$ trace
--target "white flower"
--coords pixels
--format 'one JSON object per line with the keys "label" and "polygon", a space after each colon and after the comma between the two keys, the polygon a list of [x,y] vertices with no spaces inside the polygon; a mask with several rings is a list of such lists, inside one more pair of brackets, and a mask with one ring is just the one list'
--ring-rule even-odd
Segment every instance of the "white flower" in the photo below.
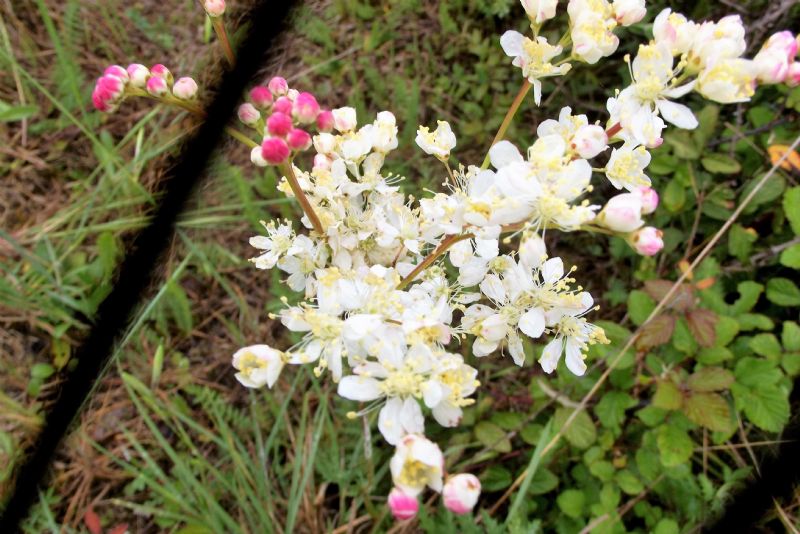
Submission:
{"label": "white flower", "polygon": [[616,21],[623,26],[629,26],[642,20],[647,12],[645,5],[645,0],[613,0],[612,5]]}
{"label": "white flower", "polygon": [[589,125],[586,115],[571,115],[571,107],[563,107],[560,112],[558,120],[548,119],[540,123],[537,129],[537,135],[541,138],[551,135],[558,135],[562,137],[570,151],[574,151],[580,158],[589,159],[594,157],[607,148],[608,138],[604,129],[598,125]]}
{"label": "white flower", "polygon": [[282,224],[276,227],[275,222],[267,223],[260,221],[267,231],[268,236],[255,236],[250,238],[249,242],[251,246],[264,251],[261,255],[250,259],[258,269],[270,269],[274,267],[281,257],[285,255],[292,246],[294,237],[294,232],[292,228],[289,224]]}
{"label": "white flower", "polygon": [[437,492],[442,492],[443,482],[444,457],[438,446],[423,436],[411,434],[404,437],[398,444],[395,453],[390,462],[390,470],[395,485],[407,494],[415,496],[422,492],[426,486]]}
{"label": "white flower", "polygon": [[696,30],[696,24],[688,19],[683,15],[679,13],[673,13],[669,7],[660,12],[654,21],[653,28],[654,39],[657,44],[663,43],[667,45],[673,55],[679,55],[688,52],[692,45]]}
{"label": "white flower", "polygon": [[522,69],[523,76],[533,85],[534,93],[534,100],[537,106],[541,103],[541,82],[539,78],[564,75],[570,70],[571,66],[565,63],[557,66],[551,63],[552,59],[562,53],[564,47],[550,45],[545,37],[539,36],[532,40],[513,30],[509,30],[502,35],[500,41],[502,48],[507,55],[514,58],[512,64]]}
{"label": "white flower", "polygon": [[768,83],[773,84],[782,82],[787,76],[789,72],[789,66],[796,56],[798,49],[798,40],[790,31],[783,31],[772,35],[766,42],[758,53],[753,59],[758,75],[758,80],[764,83]]}
{"label": "white flower", "polygon": [[757,68],[751,60],[737,58],[735,59],[723,59],[708,66],[698,77],[696,89],[698,93],[711,100],[724,104],[748,101],[754,94],[756,83]]}
{"label": "white flower", "polygon": [[533,23],[538,24],[555,17],[558,0],[521,0],[521,3],[526,13]]}
{"label": "white flower", "polygon": [[445,121],[437,121],[437,127],[434,132],[430,132],[428,127],[420,126],[417,131],[415,142],[425,153],[432,155],[442,160],[446,160],[449,156],[451,151],[456,145],[456,138],[449,124]]}
{"label": "white flower", "polygon": [[556,368],[562,352],[566,352],[566,363],[569,370],[577,376],[582,376],[585,372],[587,367],[585,363],[585,352],[590,344],[601,343],[609,343],[602,328],[587,322],[582,315],[591,308],[593,302],[586,292],[584,307],[576,311],[563,313],[558,321],[556,321],[551,329],[555,337],[545,347],[539,361],[545,373],[552,373]]}
{"label": "white flower", "polygon": [[612,7],[606,0],[569,0],[568,11],[571,21],[571,34],[573,45],[573,55],[590,64],[596,63],[600,58],[611,55],[617,48],[620,40],[612,33],[617,24]]}
{"label": "white flower", "polygon": [[649,165],[651,157],[649,153],[642,146],[634,147],[627,143],[621,147],[613,150],[606,168],[606,176],[615,188],[620,189],[624,188],[630,191],[642,186],[649,186],[651,183],[650,178],[642,172]]}
{"label": "white flower", "polygon": [[581,158],[590,159],[605,151],[608,146],[608,137],[604,128],[598,125],[584,125],[577,130],[571,142],[570,146]]}
{"label": "white flower", "polygon": [[233,356],[233,365],[239,372],[234,376],[243,385],[250,388],[259,388],[265,385],[271,388],[278,379],[284,364],[284,354],[266,345],[252,345],[238,350]]}
{"label": "white flower", "polygon": [[689,50],[688,67],[691,71],[699,71],[709,65],[725,59],[739,58],[746,51],[745,32],[740,15],[731,15],[722,18],[717,22],[703,22],[695,27],[691,49]]}

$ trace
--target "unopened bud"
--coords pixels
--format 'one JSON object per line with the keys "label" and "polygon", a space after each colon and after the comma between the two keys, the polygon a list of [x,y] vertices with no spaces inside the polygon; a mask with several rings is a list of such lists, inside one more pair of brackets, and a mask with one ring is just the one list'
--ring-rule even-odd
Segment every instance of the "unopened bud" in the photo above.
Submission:
{"label": "unopened bud", "polygon": [[261,147],[262,151],[262,156],[265,161],[270,164],[275,165],[281,164],[287,160],[290,154],[290,150],[287,144],[283,139],[276,137],[270,138],[264,140]]}
{"label": "unopened bud", "polygon": [[289,131],[286,139],[289,146],[292,150],[299,151],[304,151],[311,147],[312,141],[310,134],[304,130],[298,128],[294,128]]}
{"label": "unopened bud", "polygon": [[146,84],[146,91],[151,95],[155,97],[159,97],[163,96],[167,93],[169,89],[166,80],[160,77],[156,76],[151,76],[148,80]]}
{"label": "unopened bud", "polygon": [[197,83],[190,77],[181,77],[173,84],[172,92],[175,97],[182,100],[191,100],[196,97],[198,90]]}
{"label": "unopened bud", "polygon": [[642,204],[642,209],[641,213],[645,215],[653,213],[656,209],[659,203],[659,195],[652,187],[641,186],[633,193],[640,197]]}
{"label": "unopened bud", "polygon": [[271,105],[273,101],[273,97],[272,94],[266,86],[256,86],[249,92],[250,99],[255,106],[263,110],[267,110]]}
{"label": "unopened bud", "polygon": [[481,489],[481,484],[477,477],[471,474],[459,474],[449,478],[444,486],[442,494],[445,506],[452,512],[456,514],[465,514],[470,512],[474,507],[480,497]]}
{"label": "unopened bud", "polygon": [[608,145],[608,138],[604,128],[598,125],[584,125],[577,130],[572,140],[572,147],[578,154],[581,158],[590,159],[596,156],[606,149]]}
{"label": "unopened bud", "polygon": [[604,226],[616,232],[628,233],[633,231],[640,227],[644,224],[641,218],[642,210],[642,199],[638,195],[631,193],[624,193],[615,196],[608,200],[606,205],[597,217],[597,221]]}
{"label": "unopened bud", "polygon": [[322,110],[317,116],[316,121],[317,127],[320,132],[329,132],[333,129],[334,125],[334,118],[333,113],[329,110]]}
{"label": "unopened bud", "polygon": [[313,137],[313,142],[314,146],[317,152],[321,154],[330,154],[334,151],[336,144],[336,139],[334,135],[329,133],[322,133]]}
{"label": "unopened bud", "polygon": [[658,253],[665,246],[662,238],[663,232],[653,227],[645,227],[630,236],[630,242],[635,251],[641,255],[652,256]]}
{"label": "unopened bud", "polygon": [[790,87],[795,87],[800,86],[800,62],[792,62],[789,66],[786,77],[784,81]]}
{"label": "unopened bud", "polygon": [[612,6],[614,13],[614,17],[619,24],[623,26],[628,26],[636,23],[642,20],[646,14],[645,0],[614,0]]}
{"label": "unopened bud", "polygon": [[157,64],[150,67],[150,72],[152,76],[159,77],[165,80],[168,84],[172,84],[173,80],[173,76],[171,72],[162,64]]}
{"label": "unopened bud", "polygon": [[239,120],[243,123],[247,125],[253,125],[257,123],[261,116],[259,112],[252,104],[248,103],[243,103],[238,109],[237,113]]}
{"label": "unopened bud", "polygon": [[405,520],[410,519],[416,516],[419,510],[419,503],[416,497],[407,494],[397,488],[393,488],[389,494],[387,503],[394,518],[398,520]]}
{"label": "unopened bud", "polygon": [[131,64],[126,68],[131,85],[138,88],[143,88],[146,86],[147,80],[150,76],[150,70],[145,65],[139,64]]}
{"label": "unopened bud", "polygon": [[334,127],[340,132],[345,132],[352,131],[357,125],[356,109],[350,107],[343,107],[332,110],[332,112],[334,119]]}
{"label": "unopened bud", "polygon": [[292,130],[292,120],[287,114],[280,112],[274,112],[267,120],[267,129],[271,135],[283,137],[287,135]]}
{"label": "unopened bud", "polygon": [[298,94],[297,98],[295,99],[292,111],[293,116],[302,124],[308,124],[314,122],[320,110],[320,107],[316,99],[311,93],[305,92]]}
{"label": "unopened bud", "polygon": [[292,115],[293,103],[287,96],[282,96],[275,99],[273,106],[273,111],[279,112],[283,113],[287,115]]}
{"label": "unopened bud", "polygon": [[268,84],[269,89],[274,96],[280,96],[285,95],[288,91],[288,83],[284,78],[276,76],[271,79]]}
{"label": "unopened bud", "polygon": [[268,165],[268,162],[264,158],[262,153],[263,149],[262,146],[257,146],[252,149],[250,155],[252,163],[259,167],[264,167]]}
{"label": "unopened bud", "polygon": [[124,82],[128,82],[130,78],[126,69],[118,65],[111,65],[105,69],[104,74],[105,75],[115,76]]}
{"label": "unopened bud", "polygon": [[225,0],[205,0],[203,5],[206,12],[210,17],[219,17],[223,15],[225,11]]}

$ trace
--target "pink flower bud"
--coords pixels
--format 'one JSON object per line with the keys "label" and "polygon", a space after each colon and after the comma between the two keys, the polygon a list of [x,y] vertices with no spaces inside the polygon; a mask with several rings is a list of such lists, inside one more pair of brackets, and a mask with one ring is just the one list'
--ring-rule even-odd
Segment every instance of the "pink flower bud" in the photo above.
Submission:
{"label": "pink flower bud", "polygon": [[315,154],[313,161],[313,170],[330,170],[333,162],[329,157],[323,154]]}
{"label": "pink flower bud", "polygon": [[283,77],[276,76],[271,79],[268,84],[268,88],[274,96],[281,96],[287,94],[289,89],[287,81]]}
{"label": "pink flower bud", "polygon": [[182,100],[190,100],[196,97],[198,89],[197,83],[190,77],[182,77],[177,80],[173,86],[172,91],[175,97]]}
{"label": "pink flower bud", "polygon": [[612,5],[616,21],[623,26],[629,26],[642,20],[646,14],[645,0],[614,0]]}
{"label": "pink flower bud", "polygon": [[624,193],[612,197],[597,217],[597,221],[604,226],[616,232],[622,232],[626,233],[631,232],[642,226],[643,222],[641,218],[642,208],[642,200],[640,196],[632,193]]}
{"label": "pink flower bud", "polygon": [[273,107],[273,111],[279,112],[283,113],[287,115],[291,115],[293,107],[293,102],[289,98],[285,96],[281,96],[274,101]]}
{"label": "pink flower bud", "polygon": [[416,516],[419,510],[419,503],[416,497],[407,494],[397,488],[393,488],[388,497],[388,505],[394,518],[398,520],[405,520],[410,519]]}
{"label": "pink flower bud", "polygon": [[784,81],[790,87],[795,87],[800,86],[800,62],[792,62],[789,66],[786,77]]}
{"label": "pink flower bud", "polygon": [[588,159],[595,157],[607,148],[608,144],[608,138],[604,128],[598,125],[587,125],[579,127],[571,141],[571,146],[578,154],[581,158]]}
{"label": "pink flower bud", "polygon": [[787,77],[790,65],[797,54],[798,48],[798,41],[790,31],[783,31],[772,35],[753,59],[758,81],[768,84],[782,83]]}
{"label": "pink flower bud", "polygon": [[302,124],[313,123],[320,111],[320,107],[315,97],[311,93],[303,92],[298,94],[297,98],[295,99],[292,111],[293,116]]}
{"label": "pink flower bud", "polygon": [[280,112],[274,112],[267,120],[267,130],[273,135],[282,137],[288,134],[292,128],[292,120],[287,114]]}
{"label": "pink flower bud", "polygon": [[653,227],[644,227],[631,236],[630,240],[632,246],[636,252],[642,255],[651,256],[655,255],[664,247],[664,243],[662,239],[663,232]]}
{"label": "pink flower bud", "polygon": [[320,132],[329,132],[333,129],[334,123],[334,116],[330,110],[321,110],[317,116],[316,121],[317,127]]}
{"label": "pink flower bud", "polygon": [[116,109],[115,100],[108,98],[107,93],[102,92],[95,89],[92,94],[92,103],[96,110],[103,112],[112,112]]}
{"label": "pink flower bud", "polygon": [[162,64],[156,64],[151,67],[150,70],[151,75],[157,77],[164,79],[168,84],[172,84],[173,78],[172,73]]}
{"label": "pink flower bud", "polygon": [[261,117],[260,113],[251,103],[246,103],[241,105],[238,109],[237,113],[239,120],[243,123],[247,125],[252,125],[256,124]]}
{"label": "pink flower bud", "polygon": [[263,149],[260,145],[252,149],[250,157],[252,163],[259,167],[264,167],[268,165],[268,162],[264,158],[262,153]]}
{"label": "pink flower bud", "polygon": [[299,151],[304,151],[311,147],[312,141],[310,134],[304,130],[297,128],[293,128],[288,134],[286,139],[289,146],[292,150]]}
{"label": "pink flower bud", "polygon": [[290,153],[289,145],[281,138],[273,137],[264,140],[261,147],[263,159],[268,163],[273,165],[277,165],[286,161]]}
{"label": "pink flower bud", "polygon": [[104,70],[104,75],[108,75],[116,77],[125,82],[129,81],[129,77],[128,73],[126,69],[118,65],[111,65]]}
{"label": "pink flower bud", "polygon": [[205,0],[203,5],[206,12],[210,17],[219,17],[223,15],[225,11],[225,0]]}
{"label": "pink flower bud", "polygon": [[481,490],[481,484],[477,477],[471,474],[459,474],[449,478],[445,484],[442,494],[445,506],[451,511],[456,514],[463,514],[468,513],[473,509],[479,498]]}
{"label": "pink flower bud", "polygon": [[252,88],[249,94],[250,99],[255,106],[264,110],[267,110],[271,105],[273,101],[273,98],[272,94],[266,86],[257,86]]}
{"label": "pink flower bud", "polygon": [[131,85],[138,88],[145,88],[147,80],[151,74],[149,69],[145,65],[139,64],[131,64],[126,68]]}
{"label": "pink flower bud", "polygon": [[642,204],[642,209],[641,213],[645,215],[653,213],[656,209],[659,203],[659,195],[652,187],[641,186],[633,193],[640,197]]}
{"label": "pink flower bud", "polygon": [[125,88],[125,83],[116,76],[105,74],[96,81],[95,91],[102,95],[109,100],[115,100],[122,96]]}
{"label": "pink flower bud", "polygon": [[167,83],[164,78],[156,76],[151,76],[148,80],[146,84],[146,91],[151,95],[156,97],[160,97],[164,95],[168,92],[168,88]]}

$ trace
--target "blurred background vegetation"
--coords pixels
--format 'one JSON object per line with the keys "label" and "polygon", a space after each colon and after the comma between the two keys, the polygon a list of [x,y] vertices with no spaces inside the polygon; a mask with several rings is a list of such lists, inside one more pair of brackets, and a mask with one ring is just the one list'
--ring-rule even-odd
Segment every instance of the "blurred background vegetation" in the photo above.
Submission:
{"label": "blurred background vegetation", "polygon": [[[469,470],[480,476],[484,488],[482,525],[453,517],[432,500],[417,522],[395,528],[383,504],[391,483],[386,467],[390,448],[343,416],[352,407],[304,369],[292,369],[273,391],[247,391],[234,381],[229,358],[237,347],[255,342],[289,344],[266,314],[281,307],[280,297],[295,298],[273,273],[252,270],[247,238],[259,231],[259,219],[296,215],[298,209],[275,194],[275,173],[250,166],[247,151],[233,144],[222,147],[190,209],[182,216],[159,283],[153,287],[53,467],[51,479],[26,527],[28,532],[154,532],[413,532],[694,532],[722,511],[729,496],[758,472],[760,459],[774,451],[792,411],[789,392],[800,369],[800,288],[800,170],[795,163],[779,170],[658,321],[622,360],[555,449],[543,458],[526,488],[490,517],[486,512],[533,460],[547,433],[547,422],[558,428],[586,394],[629,335],[663,296],[666,280],[674,280],[771,165],[772,157],[799,134],[800,89],[762,88],[750,104],[722,107],[691,103],[701,116],[702,128],[690,133],[671,129],[649,168],[663,202],[651,221],[665,231],[667,248],[655,258],[636,257],[621,240],[552,233],[547,244],[580,269],[579,277],[601,303],[600,319],[614,343],[592,350],[590,372],[582,379],[563,371],[547,377],[532,360],[538,347],[526,347],[530,362],[521,370],[490,357],[480,362],[482,389],[460,428],[446,431],[429,424],[431,435],[445,447],[449,471]],[[209,81],[223,68],[223,60],[197,2],[5,0],[0,21],[0,181],[0,494],[13,488],[12,470],[33,440],[97,308],[114,283],[117,262],[158,201],[161,180],[185,135],[195,126],[191,117],[130,100],[113,116],[93,112],[89,97],[95,77],[110,63],[164,63],[175,73]],[[459,139],[455,154],[465,164],[479,164],[522,80],[499,48],[499,34],[528,25],[517,1],[334,0],[302,4],[254,83],[280,73],[330,106],[353,105],[363,120],[386,108],[397,114],[401,143],[388,168],[405,177],[409,193],[439,186],[440,169],[413,147],[416,126],[450,120]],[[748,26],[751,55],[772,31],[800,28],[800,8],[793,2],[649,2],[649,19],[621,32],[622,48],[600,68],[578,66],[566,77],[546,83],[540,109],[527,99],[507,135],[521,147],[533,142],[536,125],[566,105],[594,120],[605,118],[605,99],[629,80],[622,57],[650,35],[649,21],[665,5],[698,19],[738,12]],[[756,527],[767,532],[800,527],[800,500],[777,502]],[[226,19],[237,40],[253,22],[243,17],[250,3],[230,1]],[[565,24],[563,15],[545,27],[556,37]]]}

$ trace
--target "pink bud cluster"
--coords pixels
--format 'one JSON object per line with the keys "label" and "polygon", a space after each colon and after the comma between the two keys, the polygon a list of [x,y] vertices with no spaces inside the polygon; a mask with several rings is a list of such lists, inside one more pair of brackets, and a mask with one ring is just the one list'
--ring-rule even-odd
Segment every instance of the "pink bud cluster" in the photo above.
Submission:
{"label": "pink bud cluster", "polygon": [[191,77],[184,77],[174,80],[173,76],[167,67],[161,64],[154,65],[148,69],[145,65],[133,63],[126,68],[117,65],[113,65],[105,69],[104,74],[97,81],[92,96],[93,105],[98,110],[104,112],[112,112],[116,110],[123,99],[127,96],[137,95],[142,96],[146,94],[159,99],[169,97],[185,101],[193,100],[196,96],[198,91],[198,84]]}
{"label": "pink bud cluster", "polygon": [[249,101],[241,105],[238,110],[238,116],[241,122],[258,130],[263,130],[264,139],[260,147],[254,148],[251,154],[252,162],[259,166],[278,165],[287,161],[293,152],[305,151],[312,146],[312,139],[307,127],[314,125],[319,132],[329,132],[333,127],[333,115],[331,111],[322,109],[313,94],[290,88],[287,81],[281,77],[273,77],[266,86],[256,86],[249,92]]}
{"label": "pink bud cluster", "polygon": [[[442,490],[442,496],[445,507],[452,512],[458,515],[470,513],[479,499],[481,491],[481,484],[477,477],[471,474],[464,473],[452,476],[447,479]],[[394,518],[398,520],[407,520],[416,516],[420,507],[417,495],[412,494],[395,486],[389,494],[387,503]]]}
{"label": "pink bud cluster", "polygon": [[758,81],[765,84],[772,84],[785,83],[791,87],[800,86],[800,62],[796,61],[798,50],[798,36],[793,35],[790,31],[782,31],[772,35],[765,43],[753,60],[756,68]]}

